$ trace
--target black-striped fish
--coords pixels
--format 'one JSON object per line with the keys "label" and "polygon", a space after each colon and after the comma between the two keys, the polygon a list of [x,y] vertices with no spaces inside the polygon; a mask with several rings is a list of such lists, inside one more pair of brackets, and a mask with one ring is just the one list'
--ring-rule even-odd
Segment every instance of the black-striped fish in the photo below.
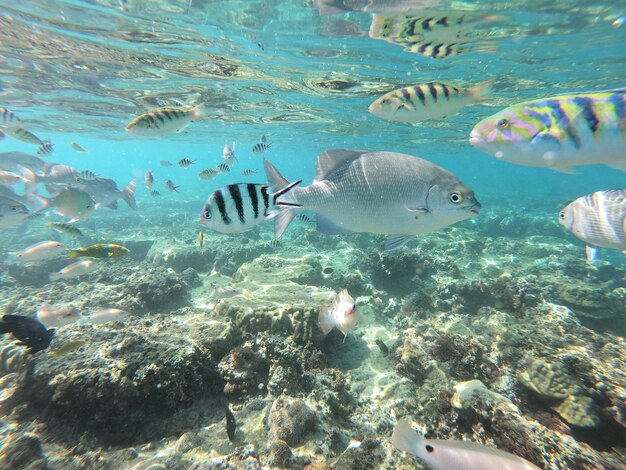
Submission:
{"label": "black-striped fish", "polygon": [[178,193],[179,192],[178,189],[180,186],[181,185],[174,185],[174,183],[170,180],[169,179],[165,182],[165,186],[169,191]]}
{"label": "black-striped fish", "polygon": [[76,179],[78,182],[83,181],[91,181],[96,179],[97,175],[93,172],[89,170],[83,170],[76,175]]}
{"label": "black-striped fish", "polygon": [[22,123],[21,119],[18,118],[13,112],[6,108],[2,107],[0,110],[0,127],[7,128],[14,128],[21,127]]}
{"label": "black-striped fish", "polygon": [[207,168],[203,170],[198,174],[198,175],[200,179],[205,180],[211,180],[216,177],[219,173],[215,169],[211,168]]}
{"label": "black-striped fish", "polygon": [[242,183],[229,185],[216,190],[207,200],[200,214],[200,223],[216,231],[223,233],[240,233],[251,229],[262,222],[277,216],[280,207],[300,207],[299,203],[282,203],[277,199],[290,191],[302,181],[298,180],[287,185],[275,192],[270,192],[272,187],[262,184]]}
{"label": "black-striped fish", "polygon": [[81,231],[75,225],[67,223],[61,222],[50,222],[45,224],[57,231],[62,233],[66,233],[75,236],[80,237],[83,235]]}
{"label": "black-striped fish", "polygon": [[230,167],[227,163],[223,162],[225,163],[221,163],[216,167],[219,172],[226,173],[230,172]]}
{"label": "black-striped fish", "polygon": [[48,156],[52,154],[54,150],[54,145],[49,139],[45,141],[42,141],[37,151],[37,155],[42,156]]}
{"label": "black-striped fish", "polygon": [[626,172],[626,89],[614,90],[562,95],[520,103],[505,109],[479,122],[470,133],[470,143],[496,158],[521,165],[546,167],[566,172],[570,172],[573,165],[604,164]]}
{"label": "black-striped fish", "polygon": [[301,221],[301,222],[313,225],[314,223],[312,219],[306,214],[305,213],[301,213],[295,216],[295,220]]}
{"label": "black-striped fish", "polygon": [[88,150],[76,142],[72,141],[71,144],[72,149],[78,152],[84,153],[88,153]]}
{"label": "black-striped fish", "polygon": [[196,162],[185,157],[180,160],[179,159],[178,165],[183,168],[187,168],[194,164]]}
{"label": "black-striped fish", "polygon": [[429,119],[445,118],[454,115],[462,108],[470,104],[489,100],[493,79],[470,88],[460,88],[440,82],[431,82],[398,89],[385,94],[370,105],[369,112],[378,117],[391,121],[413,123]]}
{"label": "black-striped fish", "polygon": [[158,136],[173,132],[181,133],[192,121],[202,120],[205,116],[205,106],[201,104],[191,109],[163,108],[150,111],[135,118],[126,127],[126,131],[132,134],[147,136]]}
{"label": "black-striped fish", "polygon": [[267,245],[271,248],[275,249],[279,248],[281,244],[280,240],[276,239],[271,239],[273,240],[268,241]]}
{"label": "black-striped fish", "polygon": [[256,155],[265,153],[269,150],[272,144],[272,143],[265,142],[261,141],[253,146],[252,151],[252,153]]}
{"label": "black-striped fish", "polygon": [[257,173],[259,171],[256,169],[247,169],[242,172],[242,176],[246,177],[251,176]]}
{"label": "black-striped fish", "polygon": [[150,195],[154,197],[162,196],[161,195],[161,193],[157,190],[152,190],[151,192],[150,190]]}
{"label": "black-striped fish", "polygon": [[18,127],[16,128],[9,128],[5,129],[6,134],[7,134],[14,138],[23,142],[35,145],[41,145],[43,141],[33,134],[33,133],[22,127]]}

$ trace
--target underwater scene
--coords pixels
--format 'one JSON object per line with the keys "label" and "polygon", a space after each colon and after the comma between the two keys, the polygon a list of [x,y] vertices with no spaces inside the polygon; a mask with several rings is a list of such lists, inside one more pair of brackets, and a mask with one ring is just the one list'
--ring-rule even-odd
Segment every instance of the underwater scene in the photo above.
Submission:
{"label": "underwater scene", "polygon": [[0,0],[0,468],[9,470],[124,469],[351,469],[626,469],[626,0],[220,0]]}

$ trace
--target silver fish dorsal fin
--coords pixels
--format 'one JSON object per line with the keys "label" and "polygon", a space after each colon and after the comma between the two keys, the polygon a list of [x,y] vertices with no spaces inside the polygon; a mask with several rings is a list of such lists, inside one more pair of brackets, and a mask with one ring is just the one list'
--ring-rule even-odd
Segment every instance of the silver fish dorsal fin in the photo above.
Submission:
{"label": "silver fish dorsal fin", "polygon": [[316,163],[316,175],[315,180],[320,181],[325,180],[336,168],[345,163],[354,160],[368,151],[358,150],[332,149],[324,152],[318,155]]}

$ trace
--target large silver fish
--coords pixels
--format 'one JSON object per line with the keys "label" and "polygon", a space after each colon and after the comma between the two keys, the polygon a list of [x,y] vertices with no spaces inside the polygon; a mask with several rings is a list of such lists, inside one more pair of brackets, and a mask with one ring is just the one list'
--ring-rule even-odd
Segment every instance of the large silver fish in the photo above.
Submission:
{"label": "large silver fish", "polygon": [[121,198],[126,202],[131,209],[136,209],[136,203],[134,195],[136,187],[136,181],[132,180],[126,187],[120,190],[114,180],[106,178],[97,177],[91,180],[81,180],[77,187],[89,194],[93,199],[97,203],[101,206],[105,206],[111,209],[117,209],[117,200]]}
{"label": "large silver fish", "polygon": [[33,171],[44,171],[45,167],[50,164],[38,157],[24,152],[4,152],[0,154],[0,170],[10,171],[16,173],[20,173],[21,168],[27,168]]}
{"label": "large silver fish", "polygon": [[[317,212],[317,230],[323,233],[333,234],[350,231],[392,235],[385,245],[386,250],[398,248],[416,235],[427,233],[477,215],[481,206],[476,199],[472,190],[465,186],[455,175],[428,161],[405,154],[376,151],[330,150],[319,155],[316,164],[316,178],[310,186],[294,189],[279,199],[278,203],[302,203],[302,210]],[[300,209],[282,206],[275,224],[275,238],[279,238]],[[289,183],[268,160],[264,161],[269,184],[278,187],[286,187]]]}
{"label": "large silver fish", "polygon": [[559,214],[559,223],[569,230],[577,237],[586,243],[586,256],[590,262],[596,259],[598,247],[616,249],[626,253],[626,190],[610,190],[606,191],[600,191],[578,198],[566,206]]}

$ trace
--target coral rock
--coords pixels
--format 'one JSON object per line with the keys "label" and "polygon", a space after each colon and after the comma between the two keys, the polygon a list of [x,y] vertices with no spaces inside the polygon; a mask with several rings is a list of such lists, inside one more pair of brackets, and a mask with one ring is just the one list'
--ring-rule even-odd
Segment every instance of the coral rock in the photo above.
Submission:
{"label": "coral rock", "polygon": [[242,347],[238,347],[231,350],[220,362],[218,366],[219,371],[226,384],[224,387],[224,394],[234,396],[258,393],[263,386],[267,383],[269,371],[269,365],[265,358],[258,353],[249,348]]}
{"label": "coral rock", "polygon": [[316,420],[314,412],[300,399],[285,397],[281,397],[276,399],[271,408],[266,422],[269,428],[269,440],[272,441],[280,440],[285,441],[288,445],[293,446],[300,444],[304,435],[315,428]]}

